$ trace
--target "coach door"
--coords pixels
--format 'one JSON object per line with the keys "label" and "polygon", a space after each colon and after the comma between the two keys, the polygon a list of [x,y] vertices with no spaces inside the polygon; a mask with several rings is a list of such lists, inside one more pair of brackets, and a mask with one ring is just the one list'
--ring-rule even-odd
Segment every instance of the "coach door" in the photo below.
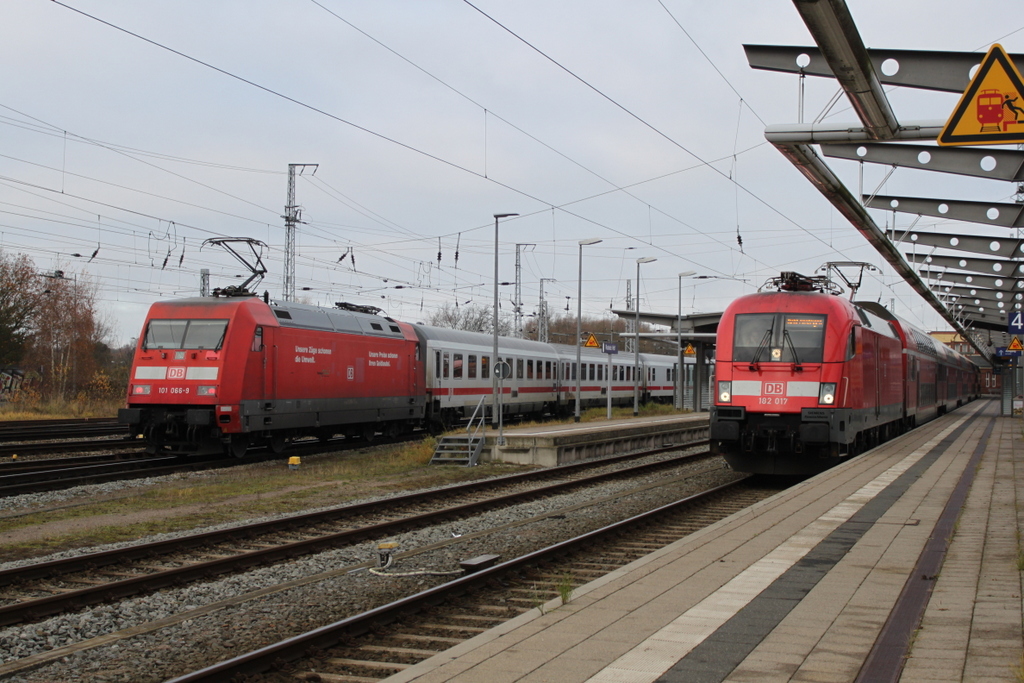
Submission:
{"label": "coach door", "polygon": [[451,402],[451,365],[452,361],[450,352],[438,350],[435,353],[434,384],[434,395],[441,405],[448,406]]}

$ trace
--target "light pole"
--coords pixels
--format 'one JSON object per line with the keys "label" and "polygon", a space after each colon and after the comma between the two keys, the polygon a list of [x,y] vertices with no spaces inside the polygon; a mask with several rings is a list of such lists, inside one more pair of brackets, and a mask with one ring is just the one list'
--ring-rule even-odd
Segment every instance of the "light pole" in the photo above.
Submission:
{"label": "light pole", "polygon": [[685,271],[678,274],[679,290],[677,322],[677,369],[675,381],[677,398],[676,405],[676,410],[682,410],[683,404],[682,378],[684,369],[683,362],[684,358],[681,343],[681,304],[682,278],[694,275],[696,271]]}
{"label": "light pole", "polygon": [[588,246],[600,243],[603,240],[596,238],[592,238],[578,241],[579,247],[579,256],[578,293],[576,349],[576,390],[574,414],[574,422],[579,422],[581,415],[581,350],[580,341],[581,331],[582,271],[582,251],[584,246]]}
{"label": "light pole", "polygon": [[634,376],[634,395],[633,416],[637,417],[639,413],[639,337],[640,332],[639,323],[640,287],[640,265],[644,263],[649,263],[658,260],[654,257],[642,257],[636,259],[637,269],[637,284],[636,299],[635,322]]}
{"label": "light pole", "polygon": [[490,370],[492,381],[492,425],[497,426],[499,418],[498,409],[499,405],[498,396],[498,379],[495,373],[495,366],[498,361],[498,294],[499,278],[498,261],[499,239],[499,219],[518,216],[518,213],[505,213],[503,214],[494,214],[495,225],[494,268],[493,317],[492,321],[493,329],[493,353]]}

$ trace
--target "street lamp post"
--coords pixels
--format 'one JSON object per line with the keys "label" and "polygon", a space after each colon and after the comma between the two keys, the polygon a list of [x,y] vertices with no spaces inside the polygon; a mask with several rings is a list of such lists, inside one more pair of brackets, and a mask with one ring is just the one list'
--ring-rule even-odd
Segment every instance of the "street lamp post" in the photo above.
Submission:
{"label": "street lamp post", "polygon": [[517,213],[505,213],[501,214],[494,214],[495,226],[494,255],[494,281],[493,304],[493,353],[490,370],[492,381],[492,425],[497,427],[499,423],[499,409],[498,378],[495,372],[495,367],[498,362],[498,295],[499,277],[498,262],[499,240],[499,219],[517,216]]}
{"label": "street lamp post", "polygon": [[576,390],[574,414],[574,421],[578,423],[581,417],[581,352],[580,339],[582,331],[581,326],[582,279],[582,251],[584,246],[588,246],[600,243],[603,240],[596,238],[591,238],[578,241],[579,247],[579,253],[578,294],[576,348]]}
{"label": "street lamp post", "polygon": [[685,271],[678,274],[679,290],[677,321],[677,369],[675,381],[677,402],[676,400],[676,410],[682,410],[683,406],[683,402],[682,377],[684,373],[684,367],[683,363],[684,359],[681,343],[681,304],[682,278],[694,275],[696,271]]}
{"label": "street lamp post", "polygon": [[636,299],[635,322],[634,374],[634,391],[633,416],[637,417],[639,413],[639,337],[640,332],[639,323],[640,287],[640,265],[644,263],[649,263],[658,260],[654,257],[642,257],[636,259],[637,269],[637,284]]}

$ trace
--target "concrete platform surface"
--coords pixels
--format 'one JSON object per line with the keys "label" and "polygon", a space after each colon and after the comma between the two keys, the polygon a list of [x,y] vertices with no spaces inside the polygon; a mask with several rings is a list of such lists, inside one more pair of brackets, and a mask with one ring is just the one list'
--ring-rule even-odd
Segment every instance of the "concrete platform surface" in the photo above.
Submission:
{"label": "concrete platform surface", "polygon": [[[918,630],[908,629],[909,651],[903,670],[902,642],[896,668],[880,680],[985,682],[1024,680],[1020,548],[1024,471],[1015,471],[1022,452],[1021,420],[997,417],[996,403],[980,400],[668,546],[575,591],[568,605],[553,601],[386,679],[392,683],[514,683],[631,683],[713,681],[855,681],[884,659],[873,648],[888,620],[902,594],[923,586],[931,591]],[[971,484],[938,575],[916,576],[914,567],[928,552],[942,513],[962,476]]]}
{"label": "concrete platform surface", "polygon": [[706,439],[709,431],[709,417],[707,413],[681,413],[668,415],[607,420],[582,423],[537,425],[503,430],[505,445],[497,446],[497,432],[489,430],[485,439],[485,460],[498,461],[545,466],[555,466],[589,458],[611,456],[641,449],[658,448]]}

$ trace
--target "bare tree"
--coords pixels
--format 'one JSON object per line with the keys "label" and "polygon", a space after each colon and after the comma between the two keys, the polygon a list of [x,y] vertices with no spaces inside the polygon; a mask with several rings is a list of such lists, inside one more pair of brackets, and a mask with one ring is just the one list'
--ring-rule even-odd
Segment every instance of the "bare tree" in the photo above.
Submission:
{"label": "bare tree", "polygon": [[[493,309],[487,306],[476,305],[457,306],[447,303],[428,318],[428,324],[433,326],[493,334]],[[508,316],[499,315],[498,326],[498,333],[502,336],[507,336],[511,334],[513,325]]]}

